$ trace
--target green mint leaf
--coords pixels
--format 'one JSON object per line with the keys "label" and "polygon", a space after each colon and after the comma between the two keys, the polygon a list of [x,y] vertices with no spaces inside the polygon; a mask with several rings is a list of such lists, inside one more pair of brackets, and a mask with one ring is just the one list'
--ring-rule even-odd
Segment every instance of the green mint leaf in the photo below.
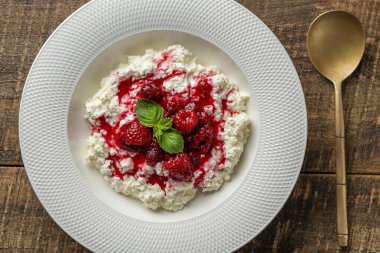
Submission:
{"label": "green mint leaf", "polygon": [[139,99],[136,105],[135,110],[135,111],[137,118],[141,124],[147,127],[153,127],[160,122],[163,118],[164,111],[163,110],[159,104],[153,101],[145,99]]}
{"label": "green mint leaf", "polygon": [[172,120],[173,122],[172,118],[162,118],[162,119],[159,123],[159,125],[162,130],[166,130],[170,129],[172,125]]}
{"label": "green mint leaf", "polygon": [[157,124],[153,126],[153,132],[154,136],[158,137],[158,136],[162,135],[163,131],[166,130],[170,129],[172,124],[172,119],[170,118],[162,118]]}
{"label": "green mint leaf", "polygon": [[163,133],[162,129],[157,126],[154,126],[153,129],[153,135],[158,138],[158,137],[162,135]]}
{"label": "green mint leaf", "polygon": [[182,152],[183,152],[184,146],[184,140],[182,136],[176,129],[170,128],[170,129],[163,131],[161,136],[157,137],[160,147],[165,151],[171,154]]}

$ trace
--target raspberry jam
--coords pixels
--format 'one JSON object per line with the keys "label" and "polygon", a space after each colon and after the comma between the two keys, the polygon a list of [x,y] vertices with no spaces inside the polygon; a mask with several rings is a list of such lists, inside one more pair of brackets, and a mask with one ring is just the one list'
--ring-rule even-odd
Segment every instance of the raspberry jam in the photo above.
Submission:
{"label": "raspberry jam", "polygon": [[[223,115],[235,113],[227,107],[228,95],[232,90],[219,101],[215,101],[212,95],[213,91],[212,78],[216,74],[210,70],[201,72],[192,77],[192,81],[179,90],[168,90],[164,84],[174,78],[187,78],[186,70],[170,69],[173,57],[169,51],[162,53],[161,58],[154,61],[156,73],[138,77],[134,76],[126,78],[119,77],[117,94],[119,105],[118,114],[115,120],[110,120],[104,116],[97,118],[96,122],[92,127],[92,132],[100,133],[109,147],[109,156],[105,159],[110,162],[112,177],[119,177],[122,181],[124,176],[144,177],[148,183],[152,185],[157,184],[165,191],[169,179],[180,181],[194,182],[194,187],[201,187],[208,170],[221,170],[220,166],[226,162],[223,148],[224,142],[221,137],[224,127]],[[164,110],[165,117],[173,118],[173,126],[182,133],[185,142],[184,155],[178,156],[166,153],[157,145],[150,128],[138,125],[134,110],[137,102],[140,98],[155,100]],[[180,171],[182,166],[188,171]],[[129,165],[123,165],[127,159]]]}

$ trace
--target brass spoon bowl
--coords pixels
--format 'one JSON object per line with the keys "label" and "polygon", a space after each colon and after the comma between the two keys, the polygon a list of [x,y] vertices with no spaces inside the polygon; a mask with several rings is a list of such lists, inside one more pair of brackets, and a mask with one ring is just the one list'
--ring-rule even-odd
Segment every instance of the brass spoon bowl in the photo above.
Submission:
{"label": "brass spoon bowl", "polygon": [[344,247],[348,245],[347,206],[346,205],[346,174],[345,163],[344,124],[341,89],[342,83],[357,67],[363,55],[365,47],[365,34],[361,24],[357,18],[351,14],[343,11],[330,11],[322,14],[313,21],[309,29],[307,39],[307,45],[309,56],[313,65],[319,72],[333,83],[335,88],[336,134],[336,182],[337,204],[337,223],[338,245]]}

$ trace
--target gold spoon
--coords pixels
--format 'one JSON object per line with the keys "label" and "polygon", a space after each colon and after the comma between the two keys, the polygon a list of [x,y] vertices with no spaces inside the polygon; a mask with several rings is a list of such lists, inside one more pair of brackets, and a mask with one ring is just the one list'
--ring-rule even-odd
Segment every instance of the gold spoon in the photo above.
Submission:
{"label": "gold spoon", "polygon": [[313,21],[309,29],[307,37],[307,44],[309,56],[313,65],[319,72],[333,83],[335,88],[335,106],[336,128],[336,183],[337,205],[337,223],[338,245],[343,248],[348,245],[347,206],[346,205],[346,181],[344,131],[344,124],[341,89],[342,83],[355,69],[358,65],[364,52],[365,44],[365,33],[358,19],[351,14],[343,11],[330,11],[322,14]]}

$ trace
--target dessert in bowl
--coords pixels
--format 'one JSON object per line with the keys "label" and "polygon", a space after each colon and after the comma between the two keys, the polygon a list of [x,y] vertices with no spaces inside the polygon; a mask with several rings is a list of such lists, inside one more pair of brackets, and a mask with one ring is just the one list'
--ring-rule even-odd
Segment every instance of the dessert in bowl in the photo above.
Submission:
{"label": "dessert in bowl", "polygon": [[100,90],[86,102],[86,117],[91,126],[91,133],[88,139],[88,148],[87,161],[98,169],[114,190],[140,200],[144,206],[154,209],[162,208],[173,211],[181,209],[199,192],[217,191],[230,177],[243,151],[249,132],[248,126],[250,121],[245,111],[249,95],[240,91],[237,85],[230,82],[227,77],[215,67],[199,65],[190,51],[179,45],[173,45],[161,51],[149,49],[142,56],[129,56],[126,64],[122,64],[107,77],[102,80]]}
{"label": "dessert in bowl", "polygon": [[[181,252],[228,251],[232,252],[254,237],[269,223],[282,207],[292,190],[301,166],[306,143],[306,113],[302,89],[296,71],[284,49],[272,33],[259,19],[233,1],[192,1],[190,5],[182,1],[165,1],[92,1],[76,12],[55,31],[41,50],[29,73],[23,93],[20,111],[20,143],[28,176],[37,195],[46,209],[53,218],[69,235],[94,252],[123,252],[127,250],[140,252],[177,250]],[[98,90],[102,79],[110,74],[121,63],[127,63],[126,55],[144,55],[147,48],[162,50],[172,44],[179,44],[190,50],[203,66],[215,66],[243,91],[249,94],[246,111],[250,121],[250,132],[242,154],[229,182],[225,182],[217,191],[203,192],[199,188],[196,195],[181,211],[173,212],[160,208],[156,211],[141,204],[139,200],[114,191],[95,167],[86,161],[88,150],[86,141],[92,133],[89,123],[82,116],[87,114],[85,104]]]}

